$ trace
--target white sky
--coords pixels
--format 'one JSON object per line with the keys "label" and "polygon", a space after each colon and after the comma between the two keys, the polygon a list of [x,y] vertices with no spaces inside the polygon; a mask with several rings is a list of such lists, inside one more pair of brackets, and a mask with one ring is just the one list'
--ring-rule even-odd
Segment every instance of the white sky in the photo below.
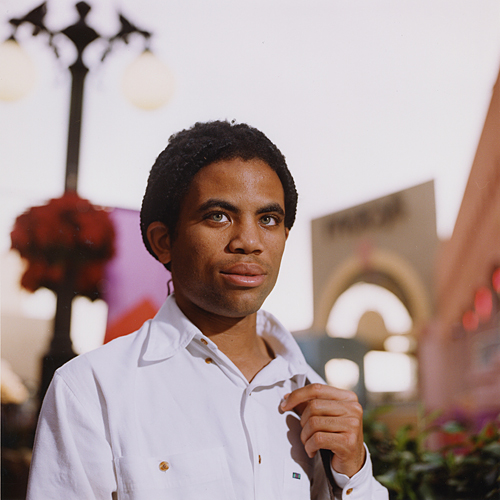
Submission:
{"label": "white sky", "polygon": [[[87,21],[103,34],[112,35],[118,29],[116,11],[120,10],[137,25],[154,33],[152,49],[170,68],[176,78],[176,91],[170,104],[155,112],[134,109],[120,95],[120,76],[142,48],[137,38],[128,46],[118,46],[101,67],[97,62],[98,43],[87,56],[92,69],[87,80],[80,168],[79,194],[98,204],[139,209],[150,165],[165,146],[169,135],[198,121],[226,118],[249,123],[262,129],[282,150],[295,177],[300,196],[298,218],[287,244],[280,280],[265,306],[293,330],[308,328],[312,320],[310,221],[314,218],[435,178],[439,236],[450,237],[500,65],[500,1],[492,0],[185,0],[176,3],[157,0],[98,0]],[[72,59],[71,49],[63,50],[63,60],[56,60],[41,38],[31,38],[25,30],[18,38],[37,66],[38,79],[32,93],[21,101],[0,104],[0,152],[1,164],[0,205],[0,251],[8,250],[12,220],[26,208],[62,194],[65,163],[70,78],[63,68]],[[53,30],[63,28],[75,21],[74,1],[49,0],[46,22]],[[6,20],[23,15],[42,1],[0,0],[0,39],[11,35]]]}

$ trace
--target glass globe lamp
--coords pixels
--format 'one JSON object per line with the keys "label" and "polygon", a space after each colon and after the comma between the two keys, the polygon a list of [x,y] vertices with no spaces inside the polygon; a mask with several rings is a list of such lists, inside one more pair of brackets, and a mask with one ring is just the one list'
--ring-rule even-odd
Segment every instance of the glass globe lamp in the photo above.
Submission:
{"label": "glass globe lamp", "polygon": [[0,99],[6,101],[13,101],[21,99],[31,91],[35,82],[36,73],[34,65],[31,59],[16,41],[12,38],[7,40],[0,45]]}
{"label": "glass globe lamp", "polygon": [[150,50],[146,49],[125,71],[122,82],[122,91],[129,102],[142,109],[149,110],[157,109],[165,104],[171,99],[174,89],[174,78],[168,67],[153,54]]}

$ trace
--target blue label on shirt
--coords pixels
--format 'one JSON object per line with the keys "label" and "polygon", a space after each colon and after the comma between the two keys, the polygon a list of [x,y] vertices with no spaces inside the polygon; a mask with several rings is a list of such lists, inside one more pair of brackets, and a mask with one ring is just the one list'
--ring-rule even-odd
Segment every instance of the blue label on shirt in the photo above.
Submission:
{"label": "blue label on shirt", "polygon": [[301,474],[299,473],[295,473],[295,471],[292,475],[292,478],[298,479],[300,480],[301,478]]}

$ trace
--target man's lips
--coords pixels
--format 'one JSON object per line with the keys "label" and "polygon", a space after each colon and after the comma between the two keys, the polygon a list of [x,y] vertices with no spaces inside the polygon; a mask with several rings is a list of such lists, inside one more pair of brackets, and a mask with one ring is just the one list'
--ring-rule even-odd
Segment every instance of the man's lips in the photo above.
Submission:
{"label": "man's lips", "polygon": [[265,280],[267,272],[258,264],[251,264],[239,263],[227,267],[220,271],[225,280],[234,285],[244,287],[256,287],[262,284]]}

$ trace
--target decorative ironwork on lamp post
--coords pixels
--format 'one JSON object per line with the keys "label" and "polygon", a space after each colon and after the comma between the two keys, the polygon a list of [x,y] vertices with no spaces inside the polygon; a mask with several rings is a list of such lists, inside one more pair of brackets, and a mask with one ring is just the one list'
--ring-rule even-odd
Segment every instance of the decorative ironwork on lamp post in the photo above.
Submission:
{"label": "decorative ironwork on lamp post", "polygon": [[[31,25],[33,29],[32,36],[46,35],[48,44],[54,51],[55,55],[59,58],[59,53],[56,38],[62,35],[72,42],[77,52],[76,60],[69,67],[72,82],[71,87],[65,179],[65,191],[77,191],[82,118],[85,79],[89,69],[83,61],[83,54],[88,46],[98,39],[106,41],[107,45],[101,57],[101,63],[111,51],[117,41],[121,41],[127,44],[130,36],[137,34],[145,40],[145,52],[151,55],[149,51],[150,32],[138,28],[122,15],[119,15],[120,29],[114,36],[105,37],[87,24],[86,18],[91,8],[86,2],[81,1],[75,5],[79,17],[77,22],[63,29],[56,31],[49,29],[45,23],[45,17],[47,13],[47,3],[45,2],[29,12],[23,17],[10,19],[9,22],[13,28],[13,32],[9,40],[15,41],[17,29],[23,25]],[[70,270],[57,293],[56,313],[55,314],[53,336],[49,350],[43,359],[42,376],[40,391],[41,398],[45,393],[55,370],[76,355],[73,350],[70,335],[72,301],[75,295],[74,288],[75,275]]]}

